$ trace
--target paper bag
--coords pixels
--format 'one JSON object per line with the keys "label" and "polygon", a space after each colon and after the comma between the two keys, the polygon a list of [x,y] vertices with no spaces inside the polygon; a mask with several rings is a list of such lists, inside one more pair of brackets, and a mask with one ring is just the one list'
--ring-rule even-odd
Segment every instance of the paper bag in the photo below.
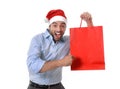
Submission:
{"label": "paper bag", "polygon": [[103,33],[103,27],[101,26],[94,26],[90,27],[82,27],[70,28],[70,52],[72,56],[73,54],[74,58],[73,62],[71,66],[71,70],[104,70],[105,68],[104,54],[104,50]]}

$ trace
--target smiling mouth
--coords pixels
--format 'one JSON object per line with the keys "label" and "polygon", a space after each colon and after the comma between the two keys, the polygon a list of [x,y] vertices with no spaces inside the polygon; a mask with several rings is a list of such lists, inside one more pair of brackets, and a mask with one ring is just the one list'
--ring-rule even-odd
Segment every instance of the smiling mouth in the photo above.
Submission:
{"label": "smiling mouth", "polygon": [[55,35],[59,37],[60,35],[61,37],[61,33],[59,32],[55,32]]}
{"label": "smiling mouth", "polygon": [[58,32],[55,32],[56,35],[60,35],[62,33]]}
{"label": "smiling mouth", "polygon": [[62,34],[59,32],[55,32],[55,39],[58,40],[61,38]]}

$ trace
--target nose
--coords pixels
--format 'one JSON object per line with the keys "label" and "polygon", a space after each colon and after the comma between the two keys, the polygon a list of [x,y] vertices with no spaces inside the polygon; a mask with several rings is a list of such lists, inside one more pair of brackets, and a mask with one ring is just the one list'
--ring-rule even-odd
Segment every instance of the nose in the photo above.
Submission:
{"label": "nose", "polygon": [[61,31],[61,27],[59,25],[57,28],[57,31]]}

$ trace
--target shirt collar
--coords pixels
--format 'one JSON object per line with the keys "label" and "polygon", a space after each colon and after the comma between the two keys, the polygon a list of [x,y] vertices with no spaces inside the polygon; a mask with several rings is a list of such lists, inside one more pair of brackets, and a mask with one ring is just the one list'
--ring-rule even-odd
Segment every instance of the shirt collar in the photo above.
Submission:
{"label": "shirt collar", "polygon": [[49,32],[48,28],[45,32],[45,36],[44,34],[45,38],[47,38],[51,36],[51,34]]}

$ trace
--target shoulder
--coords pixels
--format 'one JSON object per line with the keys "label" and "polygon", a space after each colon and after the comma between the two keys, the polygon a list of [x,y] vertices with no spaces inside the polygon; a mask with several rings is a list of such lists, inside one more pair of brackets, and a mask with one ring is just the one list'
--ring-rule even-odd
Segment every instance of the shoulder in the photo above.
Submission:
{"label": "shoulder", "polygon": [[39,39],[42,37],[43,33],[39,33],[39,34],[34,35],[32,39],[38,40]]}
{"label": "shoulder", "polygon": [[31,42],[32,40],[32,43],[40,44],[43,39],[44,41],[44,33],[41,33],[37,34],[33,36]]}
{"label": "shoulder", "polygon": [[33,35],[33,39],[39,39],[46,38],[48,35],[48,30],[44,31],[46,32],[39,33],[34,36]]}

